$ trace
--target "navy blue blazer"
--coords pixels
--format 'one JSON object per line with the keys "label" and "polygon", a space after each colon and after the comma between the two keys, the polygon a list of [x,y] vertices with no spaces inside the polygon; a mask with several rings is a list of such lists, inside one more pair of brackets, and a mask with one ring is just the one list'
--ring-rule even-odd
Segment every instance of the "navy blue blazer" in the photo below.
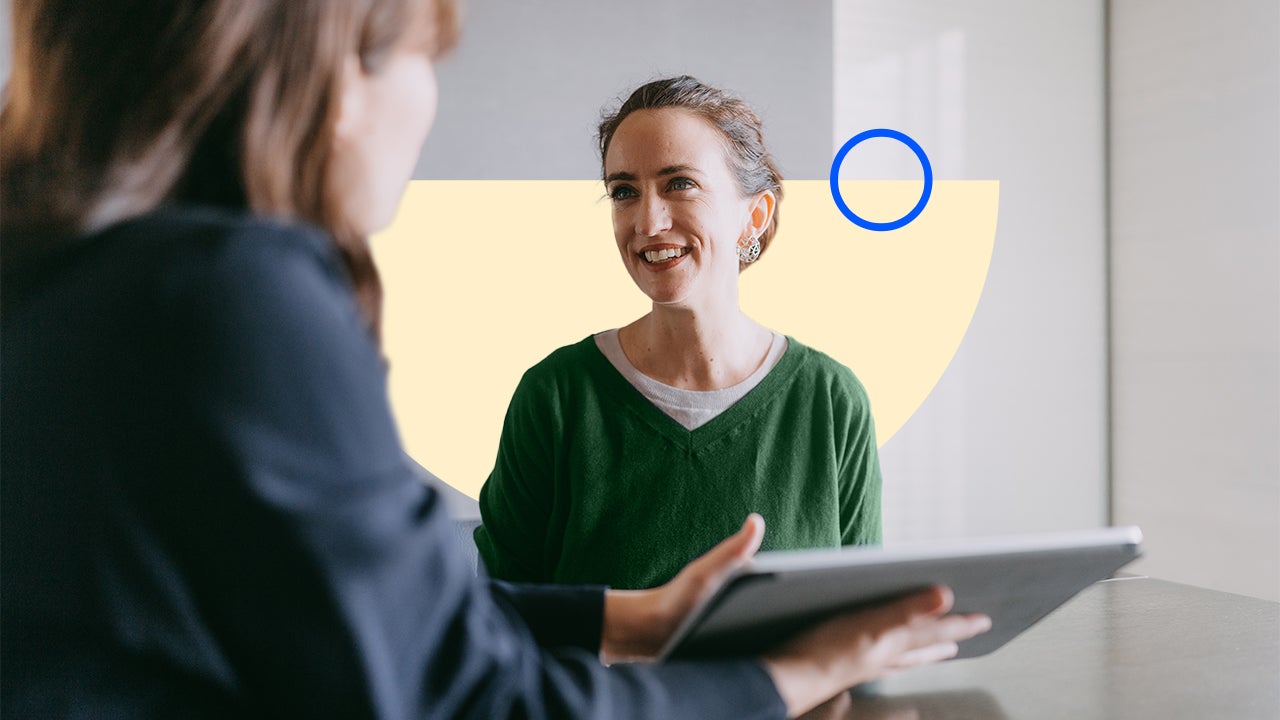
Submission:
{"label": "navy blue blazer", "polygon": [[[6,718],[504,718],[730,718],[781,717],[784,705],[756,660],[604,668],[596,659],[602,618],[602,588],[508,587],[476,576],[457,550],[440,496],[417,478],[401,446],[388,404],[382,362],[352,298],[347,274],[327,238],[314,229],[211,208],[175,208],[122,223],[90,237],[64,240],[39,260],[5,261],[0,291],[0,708]],[[6,251],[31,249],[31,239],[6,237]]]}

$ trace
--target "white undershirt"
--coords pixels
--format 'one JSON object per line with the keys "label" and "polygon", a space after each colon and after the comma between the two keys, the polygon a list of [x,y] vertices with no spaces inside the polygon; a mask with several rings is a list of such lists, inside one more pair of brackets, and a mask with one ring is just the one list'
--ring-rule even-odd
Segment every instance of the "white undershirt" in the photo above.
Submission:
{"label": "white undershirt", "polygon": [[699,391],[676,388],[648,377],[635,368],[621,348],[617,328],[594,334],[594,341],[601,352],[625,378],[659,409],[688,430],[693,430],[710,421],[733,405],[759,384],[784,355],[788,345],[786,337],[774,331],[768,352],[763,362],[748,378],[728,388],[706,391]]}

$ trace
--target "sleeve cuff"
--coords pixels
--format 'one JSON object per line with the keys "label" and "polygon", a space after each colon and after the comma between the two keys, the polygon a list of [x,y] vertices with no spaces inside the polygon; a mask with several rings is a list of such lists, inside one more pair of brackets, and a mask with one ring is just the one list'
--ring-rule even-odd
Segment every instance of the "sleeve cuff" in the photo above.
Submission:
{"label": "sleeve cuff", "polygon": [[540,646],[549,648],[562,647],[576,647],[595,653],[599,652],[602,634],[605,592],[605,586],[581,586],[514,584],[490,579],[492,594],[519,614]]}

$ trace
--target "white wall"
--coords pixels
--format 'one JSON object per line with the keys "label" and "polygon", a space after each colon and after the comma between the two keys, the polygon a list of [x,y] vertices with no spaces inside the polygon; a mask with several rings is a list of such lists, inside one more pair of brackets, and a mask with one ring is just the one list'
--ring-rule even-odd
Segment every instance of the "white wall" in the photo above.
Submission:
{"label": "white wall", "polygon": [[[874,127],[896,128],[914,137],[930,154],[938,179],[999,179],[1001,186],[998,228],[987,284],[967,335],[951,365],[924,405],[883,448],[886,541],[1101,526],[1107,519],[1105,162],[1104,158],[1104,19],[1102,2],[989,0],[939,3],[932,0],[837,0],[835,7],[835,149],[857,131]],[[865,178],[919,177],[920,169],[910,151],[890,146],[854,150],[844,165]]]}
{"label": "white wall", "polygon": [[1114,413],[1114,515],[1117,522],[1141,524],[1147,536],[1148,556],[1137,568],[1151,575],[1280,601],[1280,33],[1280,4],[1273,0],[1233,0],[1219,3],[1154,0],[1115,0],[1111,4],[1111,178]]}

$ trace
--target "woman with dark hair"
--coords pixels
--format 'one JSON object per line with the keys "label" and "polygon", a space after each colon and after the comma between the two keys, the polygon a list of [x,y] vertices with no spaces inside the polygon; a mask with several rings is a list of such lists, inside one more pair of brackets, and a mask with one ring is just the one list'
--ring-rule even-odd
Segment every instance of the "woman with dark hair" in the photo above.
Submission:
{"label": "woman with dark hair", "polygon": [[761,513],[769,524],[766,549],[876,544],[881,541],[881,481],[874,427],[865,390],[850,370],[824,354],[753,321],[739,307],[738,276],[766,253],[778,229],[782,177],[765,145],[761,121],[745,102],[686,75],[652,82],[635,90],[598,128],[602,175],[612,205],[614,235],[625,268],[652,305],[649,313],[631,323],[558,350],[527,372],[516,390],[504,423],[496,464],[479,496],[484,524],[476,530],[476,543],[493,577],[528,582],[601,583],[630,588],[651,587],[671,579],[682,565],[712,546],[748,512]]}
{"label": "woman with dark hair", "polygon": [[4,222],[0,293],[0,460],[5,474],[0,490],[1,715],[16,718],[768,717],[799,712],[857,682],[944,655],[982,627],[982,618],[946,615],[950,596],[941,588],[875,611],[834,619],[763,658],[652,667],[605,667],[598,658],[652,655],[690,608],[752,554],[763,530],[757,517],[663,588],[646,592],[508,586],[478,577],[458,553],[438,493],[418,480],[401,447],[388,405],[377,336],[379,292],[365,237],[388,222],[435,112],[434,61],[454,42],[454,8],[450,0],[16,0],[13,6],[14,66],[0,118],[0,218]]}

